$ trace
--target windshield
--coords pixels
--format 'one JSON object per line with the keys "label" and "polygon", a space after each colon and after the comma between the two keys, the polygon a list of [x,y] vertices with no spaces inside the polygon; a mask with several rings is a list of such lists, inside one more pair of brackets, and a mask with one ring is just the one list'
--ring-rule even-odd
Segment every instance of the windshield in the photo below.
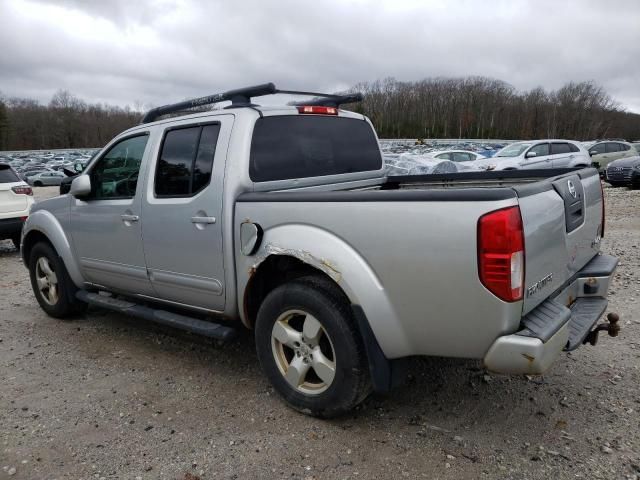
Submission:
{"label": "windshield", "polygon": [[503,149],[496,153],[495,157],[516,157],[520,155],[527,149],[531,146],[531,143],[514,143],[503,148]]}

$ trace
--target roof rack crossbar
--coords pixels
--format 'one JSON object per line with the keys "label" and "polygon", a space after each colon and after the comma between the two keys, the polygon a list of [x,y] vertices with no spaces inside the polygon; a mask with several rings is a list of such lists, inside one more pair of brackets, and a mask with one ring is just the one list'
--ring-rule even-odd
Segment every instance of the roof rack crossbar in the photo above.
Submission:
{"label": "roof rack crossbar", "polygon": [[141,122],[143,124],[151,122],[163,115],[179,112],[188,109],[221,102],[226,101],[231,101],[234,106],[247,106],[251,104],[251,97],[261,96],[276,93],[276,86],[272,83],[265,84],[248,87],[232,90],[226,92],[198,98],[159,107],[149,110],[144,116]]}
{"label": "roof rack crossbar", "polygon": [[362,101],[363,97],[360,93],[341,95],[288,90],[277,90],[273,82],[259,85],[232,90],[226,92],[198,98],[187,100],[173,104],[157,107],[150,110],[143,116],[141,124],[149,123],[166,114],[182,112],[189,109],[222,102],[225,101],[232,101],[231,105],[225,108],[248,107],[256,106],[251,103],[251,98],[279,93],[293,95],[304,95],[318,97],[308,101],[290,103],[290,105],[329,106],[338,107],[342,104]]}

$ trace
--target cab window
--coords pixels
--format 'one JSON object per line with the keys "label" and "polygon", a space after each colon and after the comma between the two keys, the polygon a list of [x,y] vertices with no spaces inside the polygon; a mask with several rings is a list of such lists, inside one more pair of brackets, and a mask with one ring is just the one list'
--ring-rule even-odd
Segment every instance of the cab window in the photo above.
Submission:
{"label": "cab window", "polygon": [[148,133],[123,139],[113,146],[98,160],[89,173],[91,180],[91,193],[87,199],[91,200],[122,199],[134,198],[136,192],[139,170],[148,139]]}
{"label": "cab window", "polygon": [[156,197],[187,197],[195,195],[206,187],[210,183],[217,141],[220,129],[220,123],[183,127],[167,131],[163,143],[155,174],[154,189]]}

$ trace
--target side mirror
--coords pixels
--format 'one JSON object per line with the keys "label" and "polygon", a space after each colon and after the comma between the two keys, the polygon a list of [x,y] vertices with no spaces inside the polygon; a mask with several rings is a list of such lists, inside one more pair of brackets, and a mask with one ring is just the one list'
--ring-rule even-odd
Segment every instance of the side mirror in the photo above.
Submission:
{"label": "side mirror", "polygon": [[595,150],[591,150],[590,152],[589,150],[589,155],[592,156],[597,155],[597,151]]}
{"label": "side mirror", "polygon": [[91,186],[90,177],[87,175],[79,175],[73,179],[70,189],[69,193],[75,197],[80,198],[85,197],[91,193]]}
{"label": "side mirror", "polygon": [[537,156],[537,153],[532,151],[526,153],[525,158],[532,158]]}

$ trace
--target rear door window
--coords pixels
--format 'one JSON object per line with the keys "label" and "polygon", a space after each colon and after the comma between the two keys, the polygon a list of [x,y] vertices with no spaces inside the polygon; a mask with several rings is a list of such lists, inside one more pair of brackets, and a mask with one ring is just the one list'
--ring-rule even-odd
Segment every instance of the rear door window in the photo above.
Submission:
{"label": "rear door window", "polygon": [[453,154],[453,161],[457,162],[461,162],[470,161],[472,156],[470,154],[462,152],[456,152],[454,153]]}
{"label": "rear door window", "polygon": [[551,147],[551,153],[552,155],[569,153],[572,151],[571,150],[568,143],[553,143]]}
{"label": "rear door window", "polygon": [[618,152],[621,150],[620,147],[621,146],[619,143],[613,142],[610,142],[606,143],[606,153],[611,153]]}
{"label": "rear door window", "polygon": [[281,116],[265,117],[256,121],[252,140],[250,158],[250,178],[255,182],[259,182],[352,173],[378,170],[382,168],[382,159],[377,140],[370,125],[363,120],[343,117],[311,115]]}
{"label": "rear door window", "polygon": [[170,130],[166,133],[159,158],[157,163],[154,184],[155,193],[157,197],[186,197],[194,195],[206,187],[210,182],[216,146],[221,124],[201,125]]}

